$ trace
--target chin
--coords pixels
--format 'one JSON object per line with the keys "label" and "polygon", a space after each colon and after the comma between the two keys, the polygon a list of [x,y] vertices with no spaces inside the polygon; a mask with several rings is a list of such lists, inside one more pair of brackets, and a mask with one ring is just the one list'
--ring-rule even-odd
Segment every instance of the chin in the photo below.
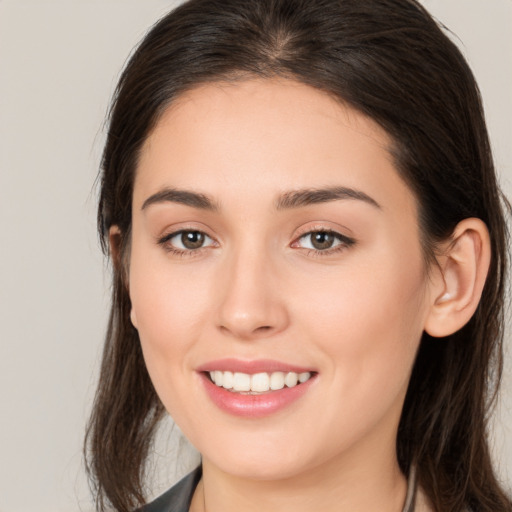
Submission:
{"label": "chin", "polygon": [[296,460],[292,461],[285,461],[259,460],[246,459],[240,460],[240,456],[233,459],[212,460],[211,462],[222,471],[234,477],[242,479],[260,481],[273,481],[284,480],[293,477],[307,469],[303,467],[304,462]]}
{"label": "chin", "polygon": [[261,438],[259,443],[250,440],[250,435],[240,443],[233,443],[233,438],[225,441],[231,441],[228,448],[225,442],[221,442],[215,447],[209,438],[208,449],[203,451],[202,455],[204,464],[211,464],[223,472],[239,478],[262,481],[275,481],[294,477],[316,465],[304,448],[294,450],[291,446],[301,446],[293,442],[285,444],[282,439],[278,442],[261,443]]}

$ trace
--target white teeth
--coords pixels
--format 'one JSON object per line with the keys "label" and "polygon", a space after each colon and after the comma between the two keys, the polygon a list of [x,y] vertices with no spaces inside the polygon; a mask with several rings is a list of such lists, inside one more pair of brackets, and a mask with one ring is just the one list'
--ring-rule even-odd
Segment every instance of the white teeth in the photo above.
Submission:
{"label": "white teeth", "polygon": [[300,373],[298,377],[299,382],[302,383],[306,382],[311,376],[310,372],[303,372],[305,373]]}
{"label": "white teeth", "polygon": [[260,373],[252,375],[251,380],[251,390],[257,392],[265,392],[269,390],[270,380],[270,376],[266,373]]}
{"label": "white teeth", "polygon": [[233,388],[234,382],[234,376],[232,372],[226,371],[227,372],[223,372],[222,385],[225,389],[229,389]]}
{"label": "white teeth", "polygon": [[283,389],[285,386],[289,388],[293,387],[300,383],[304,383],[311,378],[311,372],[306,372],[298,374],[294,372],[274,372],[270,374],[263,372],[252,375],[240,372],[220,371],[209,371],[210,377],[215,384],[220,387],[237,392],[250,392],[259,393]]}
{"label": "white teeth", "polygon": [[285,383],[284,374],[283,372],[275,372],[271,374],[270,379],[270,389],[273,390],[279,390],[283,388],[284,388]]}
{"label": "white teeth", "polygon": [[218,386],[222,386],[223,382],[223,372],[219,371],[215,371],[214,374],[214,381]]}
{"label": "white teeth", "polygon": [[284,382],[287,387],[292,387],[296,385],[298,380],[298,377],[297,373],[292,372],[288,372],[290,373],[287,373],[284,379]]}
{"label": "white teeth", "polygon": [[238,373],[234,373],[233,388],[236,391],[251,391],[251,375],[243,373],[236,372]]}

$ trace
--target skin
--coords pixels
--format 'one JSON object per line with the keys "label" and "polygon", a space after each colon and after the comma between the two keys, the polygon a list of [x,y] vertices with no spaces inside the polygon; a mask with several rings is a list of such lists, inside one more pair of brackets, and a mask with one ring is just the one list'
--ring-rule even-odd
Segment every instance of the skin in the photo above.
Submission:
{"label": "skin", "polygon": [[[396,461],[395,440],[401,410],[420,337],[440,303],[449,301],[442,273],[435,267],[428,276],[421,248],[415,197],[397,173],[390,154],[391,140],[375,122],[309,86],[286,80],[251,80],[243,82],[200,86],[184,94],[165,112],[143,146],[134,184],[132,240],[128,271],[133,323],[138,330],[147,367],[158,394],[171,416],[203,456],[203,476],[190,510],[225,511],[401,511],[407,485]],[[236,418],[216,407],[205,392],[196,368],[209,361],[229,357],[245,360],[272,359],[313,369],[319,374],[306,394],[284,409],[264,418]],[[343,186],[363,193],[377,204],[355,197],[276,210],[278,197],[295,190]],[[147,200],[169,187],[207,195],[216,208],[211,210],[166,200]],[[337,240],[332,250],[312,252],[309,232],[331,230],[353,241]],[[180,249],[180,238],[168,236],[183,229],[206,233],[205,245],[198,249]]]}

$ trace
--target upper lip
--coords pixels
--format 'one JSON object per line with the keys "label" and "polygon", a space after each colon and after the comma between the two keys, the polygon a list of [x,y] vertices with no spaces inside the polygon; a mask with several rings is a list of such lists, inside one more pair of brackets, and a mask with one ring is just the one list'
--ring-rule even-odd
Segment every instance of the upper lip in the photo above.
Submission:
{"label": "upper lip", "polygon": [[275,360],[267,359],[261,359],[248,361],[234,358],[226,358],[208,362],[195,369],[199,372],[224,371],[238,372],[242,373],[253,374],[265,372],[269,373],[276,372],[293,372],[297,373],[314,372],[311,368],[304,367]]}

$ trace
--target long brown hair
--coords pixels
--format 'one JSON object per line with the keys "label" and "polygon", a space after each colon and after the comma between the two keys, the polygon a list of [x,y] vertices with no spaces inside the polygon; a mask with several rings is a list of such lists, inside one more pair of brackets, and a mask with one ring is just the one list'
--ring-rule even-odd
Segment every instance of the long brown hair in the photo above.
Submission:
{"label": "long brown hair", "polygon": [[[361,111],[381,125],[393,139],[396,168],[414,192],[420,206],[419,220],[425,257],[432,262],[436,244],[449,237],[458,221],[475,216],[486,222],[491,235],[492,261],[481,302],[473,318],[463,329],[443,340],[423,336],[405,402],[397,436],[397,456],[403,472],[407,473],[413,460],[417,467],[419,482],[437,512],[458,512],[468,505],[474,512],[512,511],[512,504],[499,485],[493,470],[487,440],[487,420],[501,375],[507,252],[507,236],[503,200],[497,183],[479,93],[473,76],[461,53],[416,0],[190,0],[163,18],[151,29],[129,61],[119,81],[110,112],[108,136],[102,162],[98,225],[104,251],[108,254],[108,231],[114,224],[120,228],[119,251],[126,259],[130,241],[132,191],[139,150],[167,106],[181,93],[204,82],[278,76],[292,78],[316,88]],[[114,264],[113,299],[97,393],[86,437],[86,461],[101,512],[110,503],[116,511],[127,512],[144,503],[144,471],[147,454],[163,411],[144,365],[138,335],[129,320],[130,302],[122,261]]]}

